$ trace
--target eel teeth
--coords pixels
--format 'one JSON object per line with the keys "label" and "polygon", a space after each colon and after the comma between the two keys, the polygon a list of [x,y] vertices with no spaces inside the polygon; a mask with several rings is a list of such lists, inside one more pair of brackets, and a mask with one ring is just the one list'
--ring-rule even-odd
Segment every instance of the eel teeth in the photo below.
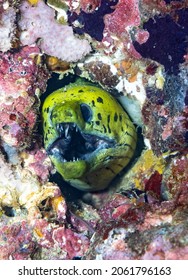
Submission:
{"label": "eel teeth", "polygon": [[62,125],[60,128],[60,130],[63,134],[64,133],[64,129]]}
{"label": "eel teeth", "polygon": [[67,139],[69,128],[69,127],[68,125],[65,129],[65,136]]}

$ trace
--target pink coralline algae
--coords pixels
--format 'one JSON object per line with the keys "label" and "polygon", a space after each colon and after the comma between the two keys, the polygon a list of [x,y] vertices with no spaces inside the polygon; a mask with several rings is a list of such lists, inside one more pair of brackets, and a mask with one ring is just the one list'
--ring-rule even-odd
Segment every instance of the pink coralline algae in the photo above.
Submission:
{"label": "pink coralline algae", "polygon": [[118,35],[123,35],[126,30],[128,27],[139,26],[140,22],[140,15],[138,6],[139,2],[138,0],[120,0],[115,7],[115,8],[114,12],[110,15],[106,15],[105,18],[105,25],[106,27],[109,31]]}
{"label": "pink coralline algae", "polygon": [[[139,202],[137,206],[121,207],[121,211],[115,212],[120,214],[113,217],[115,219],[105,217],[104,221],[99,226],[94,239],[85,257],[87,259],[94,259],[98,258],[103,259],[132,259],[130,260],[153,259],[159,260],[166,259],[188,259],[187,227],[187,221],[184,220],[186,214],[186,210],[180,209],[173,210],[173,204],[164,201],[162,204],[156,203],[149,205]],[[120,204],[122,204],[122,196]],[[127,203],[125,197],[125,204]]]}
{"label": "pink coralline algae", "polygon": [[39,178],[40,182],[45,182],[47,181],[49,177],[51,172],[53,172],[53,168],[48,156],[46,152],[43,148],[35,147],[33,149],[26,152],[22,152],[21,155],[22,161],[23,159],[24,168],[26,168],[30,170],[35,175]]}
{"label": "pink coralline algae", "polygon": [[43,219],[38,219],[33,223],[33,227],[36,245],[37,249],[36,250],[36,255],[42,259],[73,259],[74,257],[81,256],[87,251],[89,244],[89,240],[86,236],[77,233],[72,230],[67,228],[63,225],[53,225],[53,223],[50,223]]}
{"label": "pink coralline algae", "polygon": [[124,51],[130,55],[136,58],[140,58],[140,56],[135,49],[132,43],[135,39],[140,45],[147,41],[149,37],[149,33],[147,31],[140,28],[141,21],[141,17],[139,7],[139,0],[120,0],[117,4],[113,13],[105,16],[105,31],[106,33],[103,42],[108,41],[108,37],[115,36],[121,39],[123,43]]}
{"label": "pink coralline algae", "polygon": [[[100,5],[96,2],[94,6],[92,1],[85,1],[89,3],[82,9],[83,4],[80,0],[75,10],[72,6],[71,3],[69,4],[71,13],[67,15],[69,15],[69,22],[73,27],[74,31],[79,34],[88,34],[94,39],[102,43],[98,43],[98,46],[102,51],[103,47],[106,52],[113,54],[119,47],[119,39],[121,38],[123,45],[122,51],[126,54],[127,52],[137,58],[141,56],[137,53],[132,43],[134,37],[141,43],[146,42],[150,34],[147,31],[140,28],[141,22],[139,7],[139,0],[133,0],[105,1],[101,0]],[[87,7],[91,7],[91,12]],[[106,46],[110,49],[105,50]],[[92,8],[98,5],[95,9]],[[77,24],[79,21],[80,25]]]}
{"label": "pink coralline algae", "polygon": [[11,259],[22,260],[27,259],[31,259],[31,255],[35,250],[35,241],[33,240],[32,233],[28,224],[23,220],[15,222],[10,225],[6,219],[1,219],[0,236],[0,259],[2,260]]}
{"label": "pink coralline algae", "polygon": [[70,229],[67,229],[63,227],[62,227],[55,230],[54,229],[53,235],[54,241],[62,251],[66,252],[66,256],[65,259],[73,259],[74,257],[81,256],[86,252],[89,246],[89,239],[85,236],[74,232]]}
{"label": "pink coralline algae", "polygon": [[20,40],[23,45],[29,45],[37,42],[43,52],[49,55],[54,56],[66,61],[76,61],[82,58],[91,51],[90,45],[87,40],[80,40],[74,36],[73,31],[71,27],[67,25],[63,25],[55,21],[55,11],[46,5],[44,3],[42,0],[39,0],[36,6],[31,6],[27,1],[23,1],[22,5],[20,6],[21,18],[19,22],[19,27],[21,30]]}
{"label": "pink coralline algae", "polygon": [[164,178],[163,183],[162,194],[164,198],[170,200],[174,201],[177,205],[186,207],[187,206],[188,194],[188,173],[186,172],[188,169],[188,157],[187,157],[183,155],[172,160],[172,161],[169,167],[169,170],[164,173]]}
{"label": "pink coralline algae", "polygon": [[27,216],[23,216],[18,218],[19,217],[12,218],[12,222],[10,224],[9,218],[5,218],[1,219],[0,226],[0,260],[13,259],[20,260],[39,259],[73,259],[76,257],[82,257],[88,249],[89,244],[89,240],[86,236],[77,233],[70,229],[66,228],[62,225],[53,225],[53,223],[48,222],[44,219],[33,219],[31,223],[26,217]]}
{"label": "pink coralline algae", "polygon": [[17,51],[2,53],[0,55],[0,97],[1,101],[0,108],[0,130],[1,140],[11,146],[21,149],[24,147],[28,146],[31,141],[31,136],[36,124],[39,102],[38,97],[39,93],[44,91],[46,87],[46,82],[49,76],[47,69],[44,66],[36,64],[34,56],[40,55],[39,47],[25,47]]}

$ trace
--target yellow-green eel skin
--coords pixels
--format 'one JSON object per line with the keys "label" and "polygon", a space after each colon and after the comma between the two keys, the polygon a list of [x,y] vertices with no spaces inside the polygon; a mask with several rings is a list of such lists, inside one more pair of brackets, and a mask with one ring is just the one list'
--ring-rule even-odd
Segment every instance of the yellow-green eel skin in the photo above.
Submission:
{"label": "yellow-green eel skin", "polygon": [[[106,91],[96,86],[85,83],[75,83],[64,87],[52,93],[45,99],[42,110],[44,141],[44,145],[56,169],[67,182],[74,187],[84,191],[96,191],[104,189],[109,185],[112,180],[130,161],[134,153],[137,140],[137,136],[135,127],[127,114],[118,102]],[[60,153],[58,145],[62,147],[67,147],[66,157],[69,158],[65,160],[63,148]],[[84,148],[82,144],[90,147],[91,151],[86,151],[84,156]],[[81,135],[77,144],[77,131]],[[74,153],[73,149],[79,150]],[[59,145],[54,144],[58,141]]]}

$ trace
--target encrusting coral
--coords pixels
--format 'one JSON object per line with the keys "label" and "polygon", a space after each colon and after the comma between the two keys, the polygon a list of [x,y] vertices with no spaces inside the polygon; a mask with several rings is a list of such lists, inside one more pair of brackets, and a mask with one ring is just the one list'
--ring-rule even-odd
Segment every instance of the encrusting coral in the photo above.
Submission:
{"label": "encrusting coral", "polygon": [[[161,259],[188,259],[188,226],[187,222],[188,200],[188,159],[187,155],[188,123],[188,58],[186,37],[188,33],[187,17],[188,7],[187,1],[117,0],[113,1],[93,0],[64,1],[56,0],[30,0],[26,1],[2,0],[0,4],[0,259],[127,259]],[[123,105],[136,127],[138,134],[138,143],[134,157],[127,167],[115,178],[107,189],[101,192],[85,193],[74,189],[60,178],[44,148],[41,124],[41,106],[47,95],[57,89],[75,81],[75,76],[83,78],[106,90]]]}
{"label": "encrusting coral", "polygon": [[41,54],[38,46],[32,47],[27,46],[13,52],[9,51],[4,53],[0,53],[0,112],[1,110],[0,119],[0,129],[1,141],[10,146],[15,147],[18,149],[22,149],[29,146],[34,132],[39,108],[39,98],[40,92],[44,92],[46,88],[46,84],[49,77],[49,73],[45,65],[39,64],[35,60],[35,56],[40,56]]}
{"label": "encrusting coral", "polygon": [[91,51],[91,49],[88,41],[84,39],[82,41],[74,36],[73,31],[71,27],[67,25],[63,25],[59,23],[55,20],[55,11],[51,8],[45,5],[43,1],[41,0],[37,1],[36,5],[32,6],[26,1],[23,1],[20,7],[21,16],[21,20],[19,22],[19,28],[21,29],[20,40],[23,45],[30,45],[38,41],[37,45],[38,44],[43,52],[51,56],[54,56],[62,60],[70,62],[78,60],[82,58]]}
{"label": "encrusting coral", "polygon": [[19,1],[16,1],[13,0],[9,1],[1,1],[0,4],[0,23],[1,21],[0,28],[0,51],[5,52],[9,50],[16,45],[17,37],[16,35],[17,31],[16,19],[18,10],[18,7]]}

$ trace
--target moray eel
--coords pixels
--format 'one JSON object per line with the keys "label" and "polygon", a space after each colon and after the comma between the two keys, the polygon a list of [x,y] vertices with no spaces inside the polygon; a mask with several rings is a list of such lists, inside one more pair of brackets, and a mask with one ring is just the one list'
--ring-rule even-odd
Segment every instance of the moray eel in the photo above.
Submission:
{"label": "moray eel", "polygon": [[99,87],[88,84],[83,84],[75,83],[60,89],[52,93],[45,99],[42,110],[44,141],[45,148],[53,163],[56,169],[62,176],[65,181],[69,182],[72,186],[84,191],[97,191],[106,188],[115,176],[128,164],[134,153],[137,137],[135,127],[122,107],[109,93]]}

